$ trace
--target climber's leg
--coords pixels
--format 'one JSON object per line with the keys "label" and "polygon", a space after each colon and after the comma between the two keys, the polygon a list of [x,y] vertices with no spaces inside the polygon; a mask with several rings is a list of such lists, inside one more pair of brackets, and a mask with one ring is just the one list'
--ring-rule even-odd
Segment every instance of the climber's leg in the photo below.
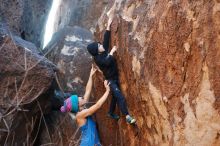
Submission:
{"label": "climber's leg", "polygon": [[117,98],[113,95],[112,94],[112,98],[109,111],[108,114],[109,117],[113,119],[118,120],[120,117],[118,115],[114,114],[115,108],[116,108]]}
{"label": "climber's leg", "polygon": [[112,96],[111,103],[110,104],[109,113],[114,113],[116,107],[117,99],[113,94]]}
{"label": "climber's leg", "polygon": [[118,104],[119,108],[124,115],[129,115],[129,113],[127,107],[126,101],[119,88],[117,82],[117,80],[110,80],[110,86],[113,96],[115,97]]}
{"label": "climber's leg", "polygon": [[113,95],[117,100],[117,102],[121,111],[125,116],[126,114],[126,120],[129,124],[133,124],[136,122],[136,118],[135,120],[132,116],[130,116],[128,111],[126,102],[125,98],[122,94],[119,88],[119,84],[117,80],[111,80],[110,83],[110,87]]}

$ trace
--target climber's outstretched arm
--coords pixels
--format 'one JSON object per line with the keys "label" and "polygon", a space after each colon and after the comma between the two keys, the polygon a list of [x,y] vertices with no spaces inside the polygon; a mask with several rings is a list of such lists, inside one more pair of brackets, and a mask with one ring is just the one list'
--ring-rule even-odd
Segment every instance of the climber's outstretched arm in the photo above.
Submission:
{"label": "climber's outstretched arm", "polygon": [[110,41],[110,29],[113,18],[109,18],[107,27],[106,31],[104,35],[103,46],[106,52],[107,51],[108,53]]}
{"label": "climber's outstretched arm", "polygon": [[107,98],[109,94],[110,90],[109,84],[106,80],[104,83],[106,90],[104,94],[94,105],[87,109],[85,109],[80,112],[76,115],[77,117],[77,119],[83,119],[93,114],[103,105]]}
{"label": "climber's outstretched arm", "polygon": [[115,45],[111,50],[109,54],[109,55],[113,56],[113,54],[117,51],[117,47]]}
{"label": "climber's outstretched arm", "polygon": [[90,70],[90,75],[86,86],[86,90],[84,96],[85,103],[86,102],[90,101],[89,100],[92,88],[93,82],[92,78],[95,73],[97,69],[96,70],[92,64],[91,72]]}
{"label": "climber's outstretched arm", "polygon": [[112,22],[115,15],[116,9],[116,2],[115,2],[111,9],[108,11],[107,15],[109,18],[107,28],[107,29],[105,30],[110,31],[110,27]]}
{"label": "climber's outstretched arm", "polygon": [[107,25],[106,31],[104,35],[103,45],[104,49],[108,52],[109,48],[110,38],[110,34],[111,26],[113,19],[115,15],[115,6],[114,8],[110,10],[108,15],[109,17]]}
{"label": "climber's outstretched arm", "polygon": [[106,30],[109,31],[110,31],[111,27],[111,24],[113,20],[113,16],[109,17],[107,26]]}

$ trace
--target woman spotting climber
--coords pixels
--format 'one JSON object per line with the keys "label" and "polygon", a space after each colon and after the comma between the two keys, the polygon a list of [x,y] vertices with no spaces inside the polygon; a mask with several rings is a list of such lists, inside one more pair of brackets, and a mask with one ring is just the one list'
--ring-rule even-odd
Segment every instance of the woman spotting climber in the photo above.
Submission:
{"label": "woman spotting climber", "polygon": [[97,43],[99,42],[94,42],[88,45],[87,48],[88,52],[92,55],[94,60],[96,64],[100,69],[103,73],[106,79],[107,80],[108,80],[110,84],[110,88],[112,92],[112,98],[108,115],[112,118],[118,121],[119,117],[119,116],[115,114],[114,113],[116,107],[116,103],[118,104],[121,111],[126,117],[126,121],[131,124],[133,124],[137,121],[129,114],[127,107],[126,101],[119,88],[118,74],[117,65],[113,55],[117,48],[116,49],[115,45],[109,53],[110,32],[110,28],[114,15],[114,8],[109,14],[109,18],[106,31],[104,35],[104,39],[103,44]]}
{"label": "woman spotting climber", "polygon": [[81,135],[81,139],[80,146],[101,146],[98,134],[96,127],[96,125],[91,116],[93,114],[99,109],[106,100],[109,94],[110,90],[109,84],[106,80],[104,83],[106,90],[104,94],[94,105],[87,109],[86,107],[85,109],[85,104],[89,101],[90,95],[92,88],[92,77],[96,71],[93,66],[92,67],[87,85],[86,84],[86,89],[85,93],[83,97],[78,97],[77,95],[73,95],[64,101],[64,105],[60,108],[61,112],[72,112],[76,114],[76,119],[77,123],[80,128],[82,136]]}

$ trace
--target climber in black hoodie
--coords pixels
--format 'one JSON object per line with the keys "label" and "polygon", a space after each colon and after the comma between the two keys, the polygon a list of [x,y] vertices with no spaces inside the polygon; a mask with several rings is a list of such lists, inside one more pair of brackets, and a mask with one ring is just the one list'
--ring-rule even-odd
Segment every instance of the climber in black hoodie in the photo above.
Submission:
{"label": "climber in black hoodie", "polygon": [[121,111],[126,117],[126,121],[131,124],[134,124],[136,121],[133,117],[129,115],[125,98],[122,94],[119,88],[118,74],[117,65],[115,60],[113,56],[114,53],[117,49],[115,45],[109,53],[110,32],[110,28],[113,18],[114,15],[112,14],[109,18],[107,27],[106,31],[104,35],[104,39],[103,44],[96,42],[94,42],[88,45],[87,48],[88,52],[92,55],[94,60],[96,64],[100,69],[103,73],[107,81],[108,80],[110,82],[110,86],[112,93],[112,98],[109,111],[108,114],[110,117],[116,120],[120,119],[119,118],[119,116],[115,114],[114,113],[116,105],[116,103],[117,103]]}

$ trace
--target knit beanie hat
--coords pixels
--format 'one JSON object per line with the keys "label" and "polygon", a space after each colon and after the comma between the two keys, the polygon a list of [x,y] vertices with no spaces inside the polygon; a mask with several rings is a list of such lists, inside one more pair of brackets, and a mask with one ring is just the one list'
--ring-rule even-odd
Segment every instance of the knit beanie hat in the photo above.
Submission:
{"label": "knit beanie hat", "polygon": [[98,55],[98,43],[96,42],[92,42],[94,43],[89,44],[87,47],[88,52],[93,56],[94,56]]}
{"label": "knit beanie hat", "polygon": [[60,108],[61,112],[70,112],[77,113],[79,109],[78,106],[78,96],[76,95],[72,95],[64,101],[64,105]]}

